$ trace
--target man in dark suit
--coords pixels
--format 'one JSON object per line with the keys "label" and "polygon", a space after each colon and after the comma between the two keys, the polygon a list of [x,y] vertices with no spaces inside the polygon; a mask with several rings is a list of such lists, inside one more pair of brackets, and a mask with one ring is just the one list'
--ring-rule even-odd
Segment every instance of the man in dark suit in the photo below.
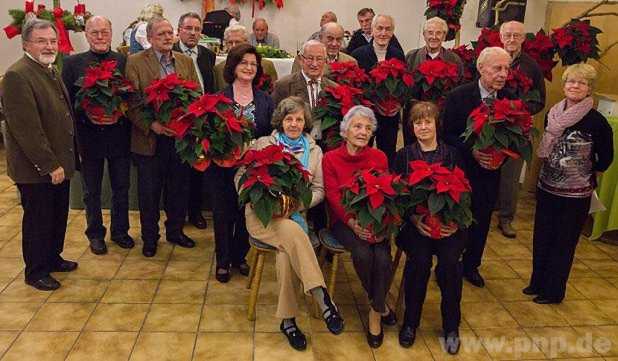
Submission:
{"label": "man in dark suit", "polygon": [[511,63],[511,57],[504,49],[496,47],[488,47],[481,52],[477,61],[477,68],[481,78],[456,88],[448,95],[443,108],[442,119],[445,141],[458,149],[466,162],[466,174],[472,185],[472,212],[476,222],[468,230],[468,239],[463,259],[464,267],[464,278],[476,287],[484,287],[484,281],[478,271],[481,261],[491,220],[492,213],[498,194],[500,175],[499,167],[492,167],[489,155],[477,150],[472,150],[472,144],[464,142],[460,135],[466,130],[467,119],[470,113],[483,102],[491,102],[496,99],[504,97],[503,90]]}
{"label": "man in dark suit", "polygon": [[[360,28],[354,31],[346,49],[345,48],[346,53],[350,54],[358,48],[369,44],[373,38],[372,33],[372,21],[375,15],[374,9],[369,8],[363,8],[358,11],[357,15],[357,19],[359,23]],[[392,40],[394,46],[399,48],[403,53],[403,49],[394,34]]]}
{"label": "man in dark suit", "polygon": [[[178,34],[179,40],[174,46],[172,50],[183,53],[192,59],[202,88],[205,93],[214,93],[214,75],[213,70],[216,58],[214,52],[198,44],[201,35],[202,27],[202,20],[198,14],[190,12],[182,15],[179,19],[178,28]],[[196,227],[200,229],[206,228],[207,224],[201,212],[202,202],[202,193],[204,178],[204,173],[191,168],[188,213],[188,217],[190,222]]]}
{"label": "man in dark suit", "polygon": [[[128,197],[130,182],[130,133],[131,125],[127,118],[121,117],[116,124],[100,125],[109,121],[100,118],[112,118],[108,116],[100,117],[76,111],[76,133],[79,153],[81,157],[81,173],[83,188],[83,197],[86,210],[87,227],[85,233],[89,241],[91,251],[98,255],[108,253],[105,241],[106,229],[103,224],[101,209],[101,186],[105,161],[107,161],[112,190],[111,225],[111,240],[123,248],[133,248],[134,240],[129,236]],[[92,16],[87,22],[85,28],[86,39],[91,47],[88,51],[68,57],[64,61],[62,76],[70,95],[71,104],[75,104],[75,97],[80,88],[74,83],[83,76],[90,65],[100,64],[102,61],[113,60],[117,62],[116,68],[123,74],[125,69],[126,57],[111,50],[112,26],[108,19],[98,16]]]}
{"label": "man in dark suit", "polygon": [[2,84],[2,100],[7,122],[6,151],[8,176],[16,183],[20,192],[23,211],[22,232],[22,246],[25,265],[25,283],[40,290],[50,291],[59,288],[61,284],[49,274],[55,272],[68,272],[77,269],[77,263],[65,260],[60,256],[63,250],[69,207],[69,181],[76,168],[76,158],[74,138],[74,119],[67,91],[53,64],[58,52],[58,41],[57,30],[53,24],[44,20],[34,19],[24,23],[22,30],[22,46],[26,54],[6,71]]}
{"label": "man in dark suit", "polygon": [[[164,206],[167,218],[165,224],[167,241],[182,247],[192,248],[196,243],[182,232],[188,202],[190,167],[181,161],[175,149],[174,131],[157,121],[147,126],[142,117],[142,104],[134,104],[129,113],[129,118],[133,124],[131,136],[131,150],[138,173],[138,195],[142,238],[144,243],[142,252],[145,257],[152,257],[156,254],[159,235],[159,203],[163,192],[164,196]],[[148,38],[153,47],[128,57],[126,68],[126,76],[138,90],[142,91],[154,81],[175,72],[182,79],[200,82],[193,61],[185,55],[172,51],[174,34],[173,28],[167,19],[156,17],[149,21],[147,28]]]}

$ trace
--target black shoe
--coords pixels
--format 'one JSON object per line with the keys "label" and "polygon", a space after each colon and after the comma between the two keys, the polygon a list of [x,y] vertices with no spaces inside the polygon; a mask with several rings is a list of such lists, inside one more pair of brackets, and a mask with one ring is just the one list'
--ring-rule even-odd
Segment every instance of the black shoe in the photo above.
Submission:
{"label": "black shoe", "polygon": [[[229,282],[231,276],[229,267],[218,267],[217,265],[216,269],[215,278],[221,283],[225,283]],[[226,272],[221,272],[224,271]]]}
{"label": "black shoe", "polygon": [[237,268],[238,269],[240,274],[244,276],[248,276],[250,272],[250,266],[246,263],[248,262],[244,261],[238,265],[232,265],[233,268]]}
{"label": "black shoe", "polygon": [[195,214],[189,215],[189,222],[199,229],[206,229],[207,227],[207,222],[205,218],[200,214],[198,213],[199,214]]}
{"label": "black shoe", "polygon": [[533,302],[537,303],[538,304],[558,304],[562,302],[560,301],[559,301],[544,297],[539,295],[534,298],[533,297]]}
{"label": "black shoe", "polygon": [[457,354],[460,348],[460,344],[461,344],[459,335],[458,331],[451,331],[449,332],[445,332],[443,339],[443,346],[446,352],[452,355],[453,355]]}
{"label": "black shoe", "polygon": [[384,316],[381,316],[381,322],[383,325],[392,326],[396,325],[397,323],[397,318],[395,312],[388,308],[388,314]]}
{"label": "black shoe", "polygon": [[187,236],[181,233],[179,237],[175,238],[168,238],[167,241],[178,246],[186,248],[191,248],[195,247],[195,241],[190,238]]}
{"label": "black shoe", "polygon": [[102,239],[92,239],[94,240],[90,240],[90,249],[93,254],[98,255],[102,255],[107,253],[108,252],[106,244],[104,240]]}
{"label": "black shoe", "polygon": [[142,250],[143,255],[148,258],[153,257],[156,255],[157,249],[157,244],[155,243],[144,243]]}
{"label": "black shoe", "polygon": [[416,335],[416,329],[410,326],[403,326],[400,331],[399,334],[399,343],[402,347],[407,348],[409,348],[414,344]]}
{"label": "black shoe", "polygon": [[69,272],[73,271],[78,268],[78,263],[76,262],[65,260],[63,260],[59,262],[59,263],[52,267],[51,272]]}
{"label": "black shoe", "polygon": [[112,241],[118,245],[120,247],[124,249],[130,249],[134,247],[135,243],[133,239],[128,235],[127,235],[120,237],[116,238],[112,238]]}
{"label": "black shoe", "polygon": [[539,292],[538,289],[535,288],[531,286],[528,286],[522,290],[522,293],[526,295],[538,295]]}
{"label": "black shoe", "polygon": [[50,276],[46,276],[36,281],[30,281],[26,280],[25,283],[39,290],[44,291],[52,291],[58,289],[61,285],[57,280]]}
{"label": "black shoe", "polygon": [[485,283],[483,278],[480,274],[476,268],[475,270],[474,270],[470,272],[465,272],[463,276],[470,283],[476,287],[481,288],[485,287]]}
{"label": "black shoe", "polygon": [[324,295],[324,302],[327,307],[324,311],[322,315],[326,325],[329,331],[334,334],[337,335],[343,332],[344,328],[344,321],[342,317],[341,317],[337,308],[332,301],[326,289],[322,287]]}
{"label": "black shoe", "polygon": [[382,345],[384,336],[384,331],[382,327],[381,328],[380,333],[377,335],[373,335],[368,329],[367,334],[367,341],[370,347],[376,349],[374,348],[378,348]]}
{"label": "black shoe", "polygon": [[302,332],[297,326],[294,318],[291,318],[292,324],[285,329],[283,320],[280,325],[280,329],[282,333],[286,336],[291,347],[297,350],[302,351],[306,349],[307,343],[305,335]]}

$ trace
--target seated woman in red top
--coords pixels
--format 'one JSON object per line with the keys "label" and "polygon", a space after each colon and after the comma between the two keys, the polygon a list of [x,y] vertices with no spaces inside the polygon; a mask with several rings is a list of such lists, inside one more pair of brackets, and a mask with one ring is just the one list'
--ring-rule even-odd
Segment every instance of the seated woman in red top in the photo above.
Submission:
{"label": "seated woman in red top", "polygon": [[392,274],[392,263],[390,247],[390,243],[388,239],[372,244],[367,241],[372,235],[370,231],[363,229],[352,215],[346,213],[341,204],[340,186],[349,182],[357,170],[372,168],[385,171],[389,170],[386,156],[382,151],[367,146],[369,141],[377,126],[375,116],[372,110],[363,106],[355,106],[350,109],[342,121],[340,133],[345,142],[338,148],[326,153],[322,163],[325,191],[331,218],[331,230],[333,235],[351,254],[354,267],[370,300],[369,323],[367,339],[370,346],[376,348],[381,345],[383,338],[381,323],[392,325],[396,324],[395,314],[387,306],[385,301]]}

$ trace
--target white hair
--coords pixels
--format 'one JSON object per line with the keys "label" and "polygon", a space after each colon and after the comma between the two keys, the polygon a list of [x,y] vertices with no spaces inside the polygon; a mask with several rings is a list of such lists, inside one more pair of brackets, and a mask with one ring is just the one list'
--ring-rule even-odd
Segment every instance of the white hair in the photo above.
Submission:
{"label": "white hair", "polygon": [[504,28],[507,24],[514,23],[518,25],[520,25],[521,29],[522,29],[522,33],[525,33],[524,26],[525,25],[521,22],[514,20],[510,20],[512,21],[508,21],[501,24],[499,31],[502,34],[504,32]]}
{"label": "white hair", "polygon": [[428,25],[433,24],[441,26],[444,32],[448,32],[448,26],[447,22],[443,19],[439,17],[436,16],[426,20],[423,25],[423,32],[427,30]]}
{"label": "white hair", "polygon": [[487,60],[491,57],[493,57],[499,55],[503,55],[509,58],[511,58],[508,52],[502,48],[500,47],[485,47],[481,52],[477,60],[477,69],[480,70],[481,65],[482,65],[487,62]]}
{"label": "white hair", "polygon": [[344,33],[344,28],[341,24],[334,22],[328,22],[323,25],[320,30],[320,37],[324,35],[326,33],[327,29],[331,27],[335,27],[339,29],[342,32],[340,33]]}
{"label": "white hair", "polygon": [[235,24],[230,26],[229,26],[225,29],[224,34],[224,40],[227,40],[230,34],[234,32],[238,32],[243,34],[245,38],[248,38],[247,28],[239,24]]}
{"label": "white hair", "polygon": [[373,17],[371,26],[372,28],[372,29],[376,26],[377,20],[381,17],[389,19],[392,25],[392,29],[394,32],[395,28],[395,21],[393,17],[389,15],[383,14],[378,14]]}
{"label": "white hair", "polygon": [[317,40],[309,40],[304,43],[301,51],[301,55],[303,55],[306,53],[306,49],[311,46],[319,46],[323,49],[325,54],[326,54],[326,46],[321,42]]}
{"label": "white hair", "polygon": [[377,128],[377,121],[374,112],[369,108],[365,106],[361,105],[357,105],[350,108],[343,118],[343,119],[340,125],[340,135],[344,138],[346,133],[350,122],[353,118],[358,116],[366,118],[370,120],[372,129],[372,134]]}

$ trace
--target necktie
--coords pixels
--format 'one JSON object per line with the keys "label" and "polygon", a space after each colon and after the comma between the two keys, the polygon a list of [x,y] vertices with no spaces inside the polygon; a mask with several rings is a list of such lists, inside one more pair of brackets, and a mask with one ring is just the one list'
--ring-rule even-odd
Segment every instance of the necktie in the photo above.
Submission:
{"label": "necktie", "polygon": [[313,80],[311,80],[308,82],[310,90],[309,92],[310,104],[311,109],[312,108],[314,108],[316,104],[316,92],[315,90],[317,86],[317,81]]}

